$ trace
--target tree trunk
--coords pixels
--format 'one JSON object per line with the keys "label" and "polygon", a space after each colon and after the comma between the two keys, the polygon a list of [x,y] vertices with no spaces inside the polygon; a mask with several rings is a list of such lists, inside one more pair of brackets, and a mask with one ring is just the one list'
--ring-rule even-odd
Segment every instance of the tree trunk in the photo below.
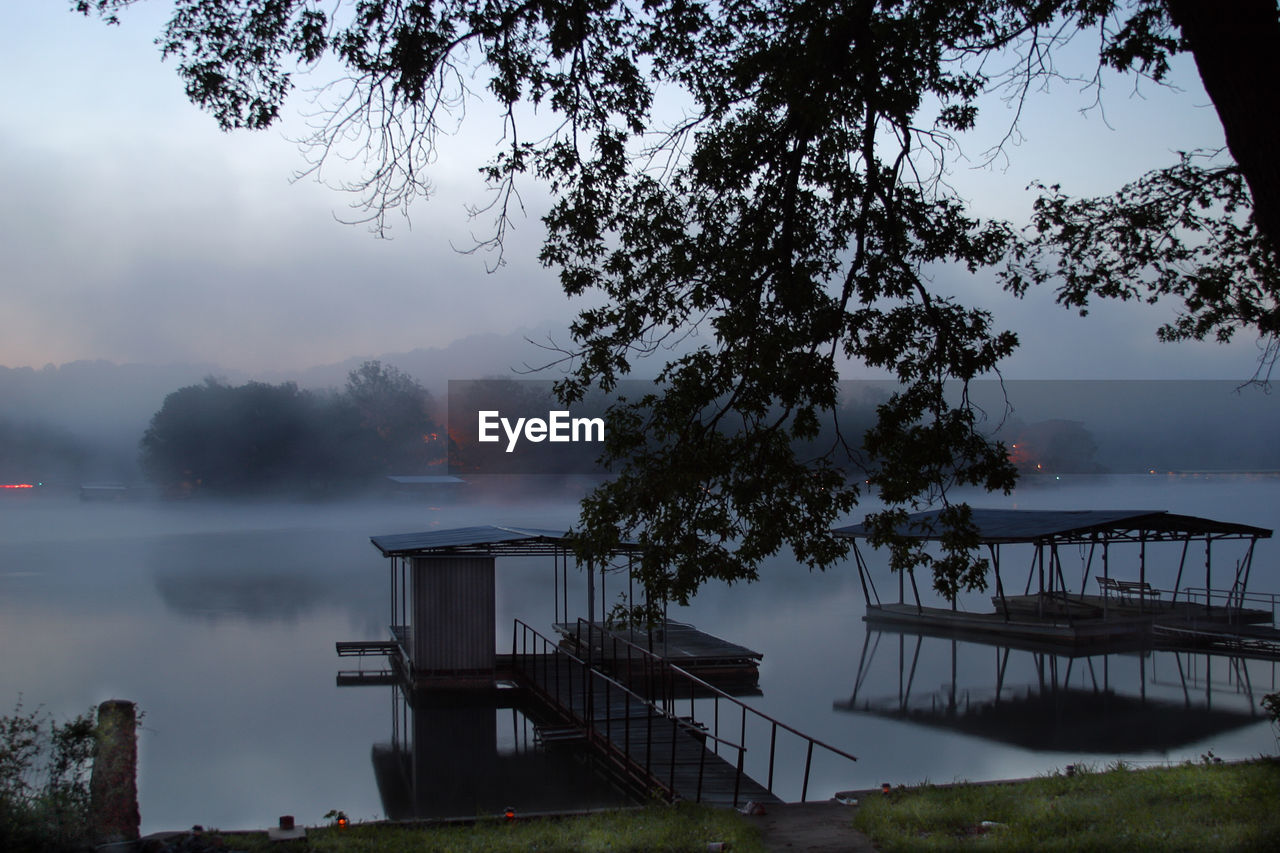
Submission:
{"label": "tree trunk", "polygon": [[1243,172],[1253,198],[1255,223],[1275,253],[1280,254],[1280,131],[1280,101],[1276,94],[1280,87],[1280,20],[1276,0],[1233,0],[1223,3],[1201,0],[1165,0],[1172,20],[1187,40],[1207,92],[1213,102],[1224,129],[1228,149]]}

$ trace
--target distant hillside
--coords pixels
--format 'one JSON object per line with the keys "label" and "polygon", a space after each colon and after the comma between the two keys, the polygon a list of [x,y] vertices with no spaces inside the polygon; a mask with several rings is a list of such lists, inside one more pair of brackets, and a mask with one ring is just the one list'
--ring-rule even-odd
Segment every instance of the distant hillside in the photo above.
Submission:
{"label": "distant hillside", "polygon": [[[974,383],[971,395],[986,413],[985,427],[1010,444],[1019,436],[1055,435],[1055,454],[1070,450],[1076,470],[1126,471],[1209,469],[1280,470],[1280,397],[1230,381],[1019,380]],[[0,367],[0,424],[13,426],[6,434],[32,436],[31,428],[47,428],[59,436],[50,446],[75,448],[90,470],[127,471],[136,460],[139,439],[168,394],[214,375],[234,385],[253,379],[275,384],[291,381],[303,388],[341,388],[350,371],[373,358],[413,376],[439,400],[444,400],[450,379],[509,378],[555,379],[561,368],[534,375],[521,372],[556,360],[556,352],[537,346],[566,342],[567,335],[548,326],[502,334],[472,335],[442,347],[425,347],[402,353],[369,354],[289,374],[270,370],[248,374],[205,364],[119,365],[104,361],[82,361],[36,369]],[[867,406],[893,387],[888,382],[852,383],[874,391]],[[652,377],[658,364],[637,363],[635,378]]]}
{"label": "distant hillside", "polygon": [[[1116,380],[1038,381],[1020,380],[1003,383],[1011,409],[999,436],[1013,442],[1018,428],[1039,422],[1060,421],[1078,422],[1096,444],[1095,461],[1101,469],[1116,472],[1187,470],[1280,470],[1280,397],[1255,386],[1241,387],[1239,382],[1203,380],[1162,380],[1140,381]],[[984,407],[994,428],[1004,413],[1000,383],[983,382],[975,385],[974,398]]]}

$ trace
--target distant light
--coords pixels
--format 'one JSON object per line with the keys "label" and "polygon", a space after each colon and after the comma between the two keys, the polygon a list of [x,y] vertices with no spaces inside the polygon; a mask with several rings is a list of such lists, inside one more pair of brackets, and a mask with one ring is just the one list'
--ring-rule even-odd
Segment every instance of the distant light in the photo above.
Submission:
{"label": "distant light", "polygon": [[507,821],[515,821],[516,817],[516,814],[513,808],[509,807],[504,811],[504,816]]}
{"label": "distant light", "polygon": [[0,488],[11,489],[27,489],[34,488],[34,484],[26,483],[16,483],[12,484],[0,484]]}
{"label": "distant light", "polygon": [[344,829],[348,827],[349,822],[347,817],[343,816],[337,819],[337,825],[339,829]]}

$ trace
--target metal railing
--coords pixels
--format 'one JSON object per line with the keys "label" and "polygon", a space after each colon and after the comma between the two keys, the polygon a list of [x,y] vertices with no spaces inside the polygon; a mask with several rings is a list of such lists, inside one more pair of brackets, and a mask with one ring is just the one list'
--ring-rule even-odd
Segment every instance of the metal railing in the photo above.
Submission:
{"label": "metal railing", "polygon": [[748,717],[763,723],[769,734],[767,773],[764,787],[773,793],[779,731],[799,739],[805,746],[805,762],[801,785],[801,802],[806,802],[815,746],[846,760],[857,761],[855,756],[810,736],[748,705],[719,688],[637,644],[601,626],[579,617],[576,628],[576,638],[581,645],[585,633],[587,650],[593,658],[599,649],[602,664],[608,665],[630,685],[636,687],[670,716],[679,716],[679,706],[688,701],[688,718],[695,718],[696,700],[710,701],[712,708],[710,735],[720,744],[720,725],[723,703],[730,706],[727,713],[729,723],[738,722],[738,737],[745,751],[748,738]]}
{"label": "metal railing", "polygon": [[1273,626],[1276,622],[1277,606],[1280,602],[1280,593],[1243,592],[1237,589],[1216,590],[1199,587],[1186,587],[1181,592],[1185,602],[1207,606],[1219,603],[1226,608],[1234,610],[1242,610],[1251,605],[1257,605],[1257,609],[1271,612]]}
{"label": "metal railing", "polygon": [[[733,805],[739,801],[746,747],[704,731],[691,721],[679,718],[595,667],[592,661],[573,655],[517,618],[512,643],[512,664],[544,698],[549,700],[620,770],[647,785],[657,785],[668,800],[689,796],[689,792],[676,790],[677,747],[681,734],[702,742],[712,739],[717,756],[720,748],[737,752]],[[702,801],[707,751],[700,745],[698,771],[692,799]],[[661,734],[670,727],[670,755],[655,755],[654,732]],[[645,737],[632,739],[633,722],[643,722]],[[621,723],[622,733],[620,743],[614,732],[614,723]],[[658,766],[664,757],[668,759],[665,775]]]}

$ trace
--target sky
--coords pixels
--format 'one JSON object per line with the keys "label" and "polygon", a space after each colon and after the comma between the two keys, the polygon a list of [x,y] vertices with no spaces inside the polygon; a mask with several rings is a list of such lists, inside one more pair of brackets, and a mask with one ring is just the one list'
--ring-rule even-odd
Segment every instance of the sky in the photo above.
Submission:
{"label": "sky", "polygon": [[[466,207],[486,199],[476,167],[500,134],[495,114],[483,104],[473,104],[464,134],[445,140],[432,174],[436,195],[411,209],[411,223],[393,220],[393,240],[376,239],[363,226],[343,224],[349,198],[312,180],[291,179],[305,163],[290,137],[302,134],[297,96],[284,127],[257,133],[225,133],[186,100],[172,63],[163,64],[154,40],[164,24],[168,4],[151,0],[127,11],[116,28],[73,14],[55,0],[9,0],[0,41],[0,195],[0,366],[39,366],[89,359],[148,364],[201,363],[249,373],[280,372],[422,348],[441,348],[474,334],[519,335],[567,325],[575,309],[536,258],[546,197],[535,184],[523,188],[528,211],[506,243],[506,265],[490,274],[491,258],[459,252],[483,226],[469,220]],[[1021,122],[1021,139],[993,167],[975,168],[981,152],[995,136],[965,141],[969,161],[955,157],[951,181],[979,213],[1024,221],[1033,197],[1025,188],[1034,177],[1080,194],[1110,191],[1147,170],[1175,162],[1177,150],[1221,145],[1221,130],[1190,62],[1180,62],[1173,76],[1181,92],[1109,77],[1100,108],[1085,111],[1095,94],[1064,83],[1032,98]],[[936,275],[938,287],[993,309],[999,322],[1019,332],[1023,347],[1004,367],[1010,378],[1248,378],[1258,353],[1248,335],[1232,346],[1157,343],[1153,330],[1170,315],[1167,309],[1105,304],[1083,319],[1054,305],[1048,291],[1017,301],[998,291],[989,276],[972,279],[943,269]],[[1001,134],[1012,114],[992,98],[987,134]],[[1087,62],[1084,41],[1072,49]],[[464,364],[456,378],[472,378]]]}

